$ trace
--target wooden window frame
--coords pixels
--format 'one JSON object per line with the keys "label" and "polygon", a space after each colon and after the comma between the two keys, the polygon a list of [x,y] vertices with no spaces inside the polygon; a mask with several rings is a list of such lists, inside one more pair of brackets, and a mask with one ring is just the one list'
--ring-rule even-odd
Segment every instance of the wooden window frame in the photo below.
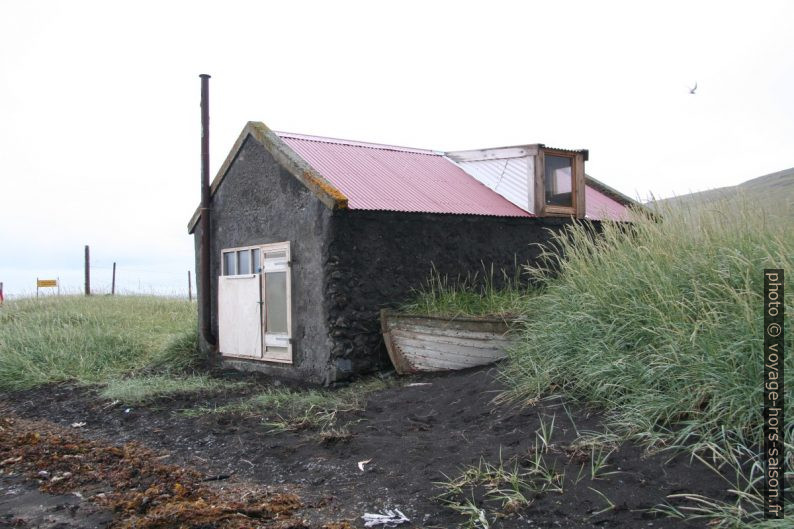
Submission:
{"label": "wooden window frame", "polygon": [[[538,149],[535,162],[535,184],[534,189],[535,201],[535,214],[542,217],[548,216],[585,218],[585,172],[584,168],[585,154],[581,152],[575,152],[549,148]],[[565,206],[546,205],[545,200],[545,154],[571,159],[572,175],[572,206]]]}
{"label": "wooden window frame", "polygon": [[[221,276],[236,276],[240,275],[245,276],[249,276],[255,274],[256,272],[251,272],[247,274],[237,274],[237,252],[246,250],[249,251],[249,259],[251,259],[250,254],[251,256],[250,250],[262,247],[259,245],[251,245],[253,246],[236,247],[232,248],[228,248],[221,250]],[[235,274],[224,274],[225,260],[225,253],[235,253],[233,261],[235,268]],[[252,270],[256,270],[252,261],[250,264]]]}
{"label": "wooden window frame", "polygon": [[[265,311],[262,311],[262,316],[260,320],[260,332],[262,341],[261,358],[254,360],[284,364],[292,364],[294,356],[293,345],[293,332],[291,274],[291,246],[289,241],[283,242],[227,248],[221,250],[221,277],[224,271],[225,254],[235,253],[233,261],[237,273],[237,251],[248,251],[252,273],[246,274],[228,274],[224,277],[251,277],[259,274],[260,295],[261,303],[264,303],[265,273],[265,257],[268,252],[284,251],[286,263],[286,287],[287,321],[286,343],[270,346],[277,347],[286,346],[288,359],[282,359],[266,358],[267,339],[265,331]],[[253,263],[253,249],[259,249],[260,263]],[[246,357],[224,354],[223,357],[252,359],[252,357]]]}

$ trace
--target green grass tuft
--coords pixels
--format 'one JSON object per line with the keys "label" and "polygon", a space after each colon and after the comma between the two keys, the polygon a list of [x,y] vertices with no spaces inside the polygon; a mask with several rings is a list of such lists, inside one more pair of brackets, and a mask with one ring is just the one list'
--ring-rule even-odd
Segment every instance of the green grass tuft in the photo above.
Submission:
{"label": "green grass tuft", "polygon": [[180,371],[199,368],[205,363],[206,357],[200,352],[198,342],[198,332],[196,326],[192,325],[189,329],[173,336],[163,348],[150,362],[149,367],[153,369]]}
{"label": "green grass tuft", "polygon": [[434,316],[463,317],[491,316],[512,318],[522,313],[527,298],[537,295],[539,291],[520,278],[521,268],[516,264],[517,275],[511,276],[504,271],[500,275],[495,274],[493,267],[487,268],[483,265],[483,274],[475,273],[463,278],[452,280],[447,276],[443,276],[434,268],[426,283],[414,291],[413,298],[399,307],[400,311],[411,314]]}
{"label": "green grass tuft", "polygon": [[274,431],[284,431],[308,429],[319,429],[325,431],[338,430],[337,420],[340,413],[351,412],[364,409],[368,395],[373,392],[385,389],[396,382],[376,377],[357,381],[342,389],[293,389],[285,387],[269,387],[243,401],[213,408],[196,408],[184,411],[192,416],[210,413],[239,414],[258,416]]}
{"label": "green grass tuft", "polygon": [[166,396],[189,393],[212,392],[239,386],[243,384],[215,379],[202,375],[175,376],[171,374],[161,374],[111,380],[100,390],[99,394],[102,398],[110,400],[117,400],[125,404],[135,404]]}
{"label": "green grass tuft", "polygon": [[184,300],[149,296],[61,296],[38,299],[22,299],[10,301],[0,308],[0,390],[19,390],[54,382],[70,380],[80,383],[102,383],[138,371],[155,367],[162,369],[182,369],[196,363],[196,305]]}

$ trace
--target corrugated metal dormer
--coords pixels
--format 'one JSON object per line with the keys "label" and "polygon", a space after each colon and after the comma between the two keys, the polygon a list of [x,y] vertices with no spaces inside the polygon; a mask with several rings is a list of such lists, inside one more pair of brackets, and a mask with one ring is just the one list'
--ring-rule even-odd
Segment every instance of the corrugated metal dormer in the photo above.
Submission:
{"label": "corrugated metal dormer", "polygon": [[517,206],[530,213],[534,213],[534,187],[535,161],[540,145],[531,145],[448,152],[444,154],[446,158],[460,167],[473,177]]}
{"label": "corrugated metal dormer", "polygon": [[[584,163],[588,158],[588,151],[553,148],[540,144],[449,152],[444,156],[480,182],[523,210],[538,216],[573,216],[584,219],[586,212],[586,201],[584,171]],[[546,155],[550,157],[547,164]]]}

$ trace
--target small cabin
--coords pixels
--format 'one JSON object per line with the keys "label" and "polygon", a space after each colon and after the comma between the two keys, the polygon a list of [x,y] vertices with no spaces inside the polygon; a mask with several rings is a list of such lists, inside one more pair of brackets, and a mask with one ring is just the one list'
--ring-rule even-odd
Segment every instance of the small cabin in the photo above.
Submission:
{"label": "small cabin", "polygon": [[[272,131],[260,122],[248,122],[210,186],[210,319],[217,346],[200,339],[205,352],[216,346],[222,366],[326,384],[388,366],[389,361],[380,332],[379,310],[399,305],[427,280],[432,269],[453,278],[481,270],[483,265],[509,271],[538,259],[538,244],[576,219],[626,221],[633,200],[585,174],[588,151],[554,148],[539,144],[453,152],[443,152]],[[189,232],[195,235],[197,265],[201,241],[200,208],[189,221]]]}

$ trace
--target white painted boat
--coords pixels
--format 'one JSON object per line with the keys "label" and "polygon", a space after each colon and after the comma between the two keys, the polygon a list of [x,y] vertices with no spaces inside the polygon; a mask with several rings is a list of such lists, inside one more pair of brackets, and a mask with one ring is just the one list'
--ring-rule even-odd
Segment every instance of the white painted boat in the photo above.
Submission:
{"label": "white painted boat", "polygon": [[484,318],[462,317],[450,318],[431,316],[409,315],[385,309],[381,311],[381,328],[389,356],[398,374],[455,370],[463,369],[490,364],[506,357],[508,348],[515,344],[515,338],[511,331],[511,321],[498,318]]}

